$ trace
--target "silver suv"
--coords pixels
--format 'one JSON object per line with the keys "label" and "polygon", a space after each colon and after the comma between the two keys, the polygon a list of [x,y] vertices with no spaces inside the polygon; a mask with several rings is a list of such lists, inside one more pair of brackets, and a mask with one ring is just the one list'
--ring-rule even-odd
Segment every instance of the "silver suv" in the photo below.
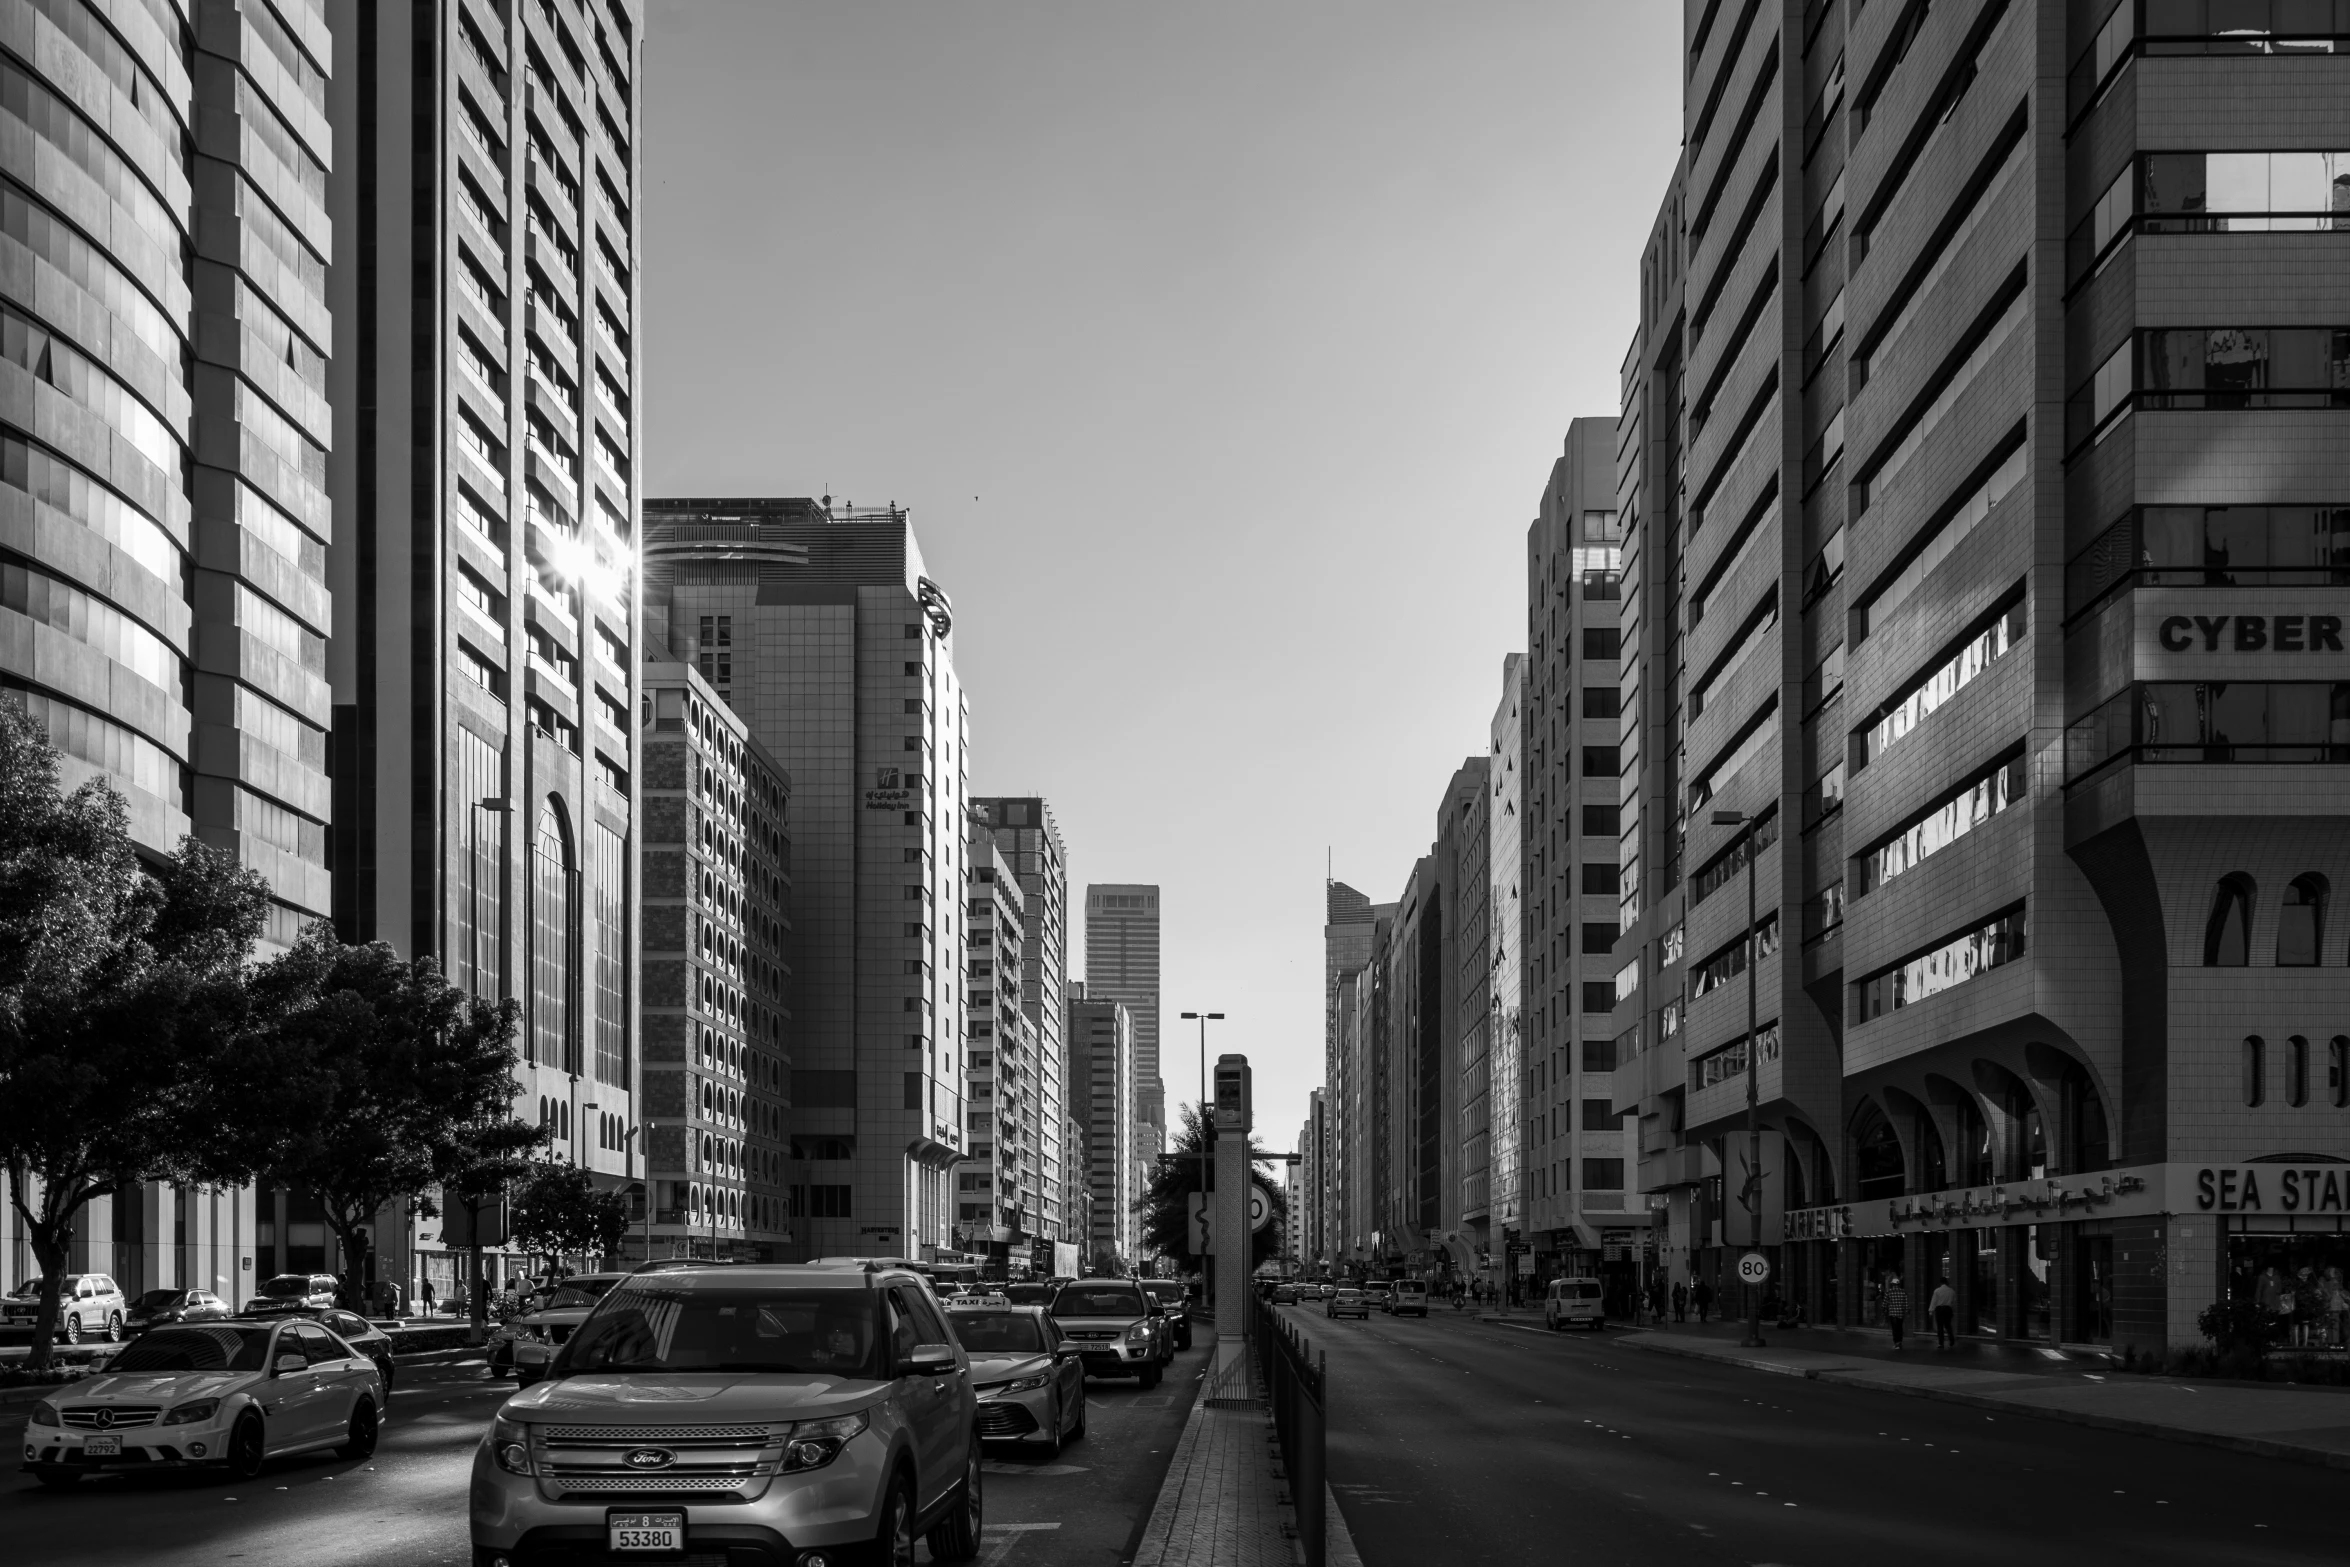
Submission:
{"label": "silver suv", "polygon": [[921,1276],[887,1265],[734,1266],[638,1271],[609,1290],[553,1358],[544,1381],[517,1394],[499,1411],[472,1467],[470,1524],[475,1567],[532,1567],[553,1562],[704,1559],[794,1567],[845,1567],[852,1562],[909,1563],[923,1534],[935,1560],[969,1561],[979,1553],[982,1522],[980,1454],[970,1363]]}
{"label": "silver suv", "polygon": [[[112,1277],[96,1274],[67,1274],[62,1279],[56,1326],[58,1340],[74,1345],[93,1335],[117,1342],[122,1338],[129,1303]],[[42,1280],[36,1277],[21,1285],[0,1308],[0,1320],[9,1326],[30,1329],[37,1325]]]}
{"label": "silver suv", "polygon": [[1088,1376],[1135,1376],[1144,1390],[1155,1388],[1174,1351],[1164,1308],[1133,1278],[1102,1277],[1072,1281],[1061,1288],[1049,1312],[1066,1338],[1078,1344]]}

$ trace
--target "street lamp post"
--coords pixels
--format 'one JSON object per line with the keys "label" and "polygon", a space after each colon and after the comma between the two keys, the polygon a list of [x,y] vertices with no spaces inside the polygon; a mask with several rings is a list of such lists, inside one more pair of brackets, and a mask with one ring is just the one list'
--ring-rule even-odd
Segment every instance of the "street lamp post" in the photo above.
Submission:
{"label": "street lamp post", "polygon": [[[1209,1186],[1209,1170],[1210,1144],[1213,1138],[1213,1127],[1207,1095],[1207,1075],[1205,1061],[1205,1047],[1206,1021],[1223,1020],[1225,1016],[1222,1012],[1186,1012],[1180,1014],[1181,1019],[1199,1021],[1199,1189],[1204,1203]],[[1209,1257],[1202,1253],[1203,1298],[1212,1301],[1213,1297],[1209,1292]]]}
{"label": "street lamp post", "polygon": [[[1746,826],[1747,950],[1746,1112],[1748,1143],[1747,1173],[1742,1188],[1749,1214],[1751,1251],[1760,1256],[1763,1195],[1760,1154],[1759,1093],[1760,1050],[1756,1030],[1757,987],[1760,955],[1756,918],[1757,820],[1752,813],[1716,809],[1711,818],[1715,826]],[[1744,1285],[1747,1298],[1747,1331],[1741,1347],[1763,1347],[1760,1331],[1762,1284],[1758,1281]]]}

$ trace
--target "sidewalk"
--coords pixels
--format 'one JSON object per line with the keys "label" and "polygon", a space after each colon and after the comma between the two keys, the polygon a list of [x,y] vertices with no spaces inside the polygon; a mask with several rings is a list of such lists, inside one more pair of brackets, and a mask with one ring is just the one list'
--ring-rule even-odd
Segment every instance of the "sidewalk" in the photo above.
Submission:
{"label": "sidewalk", "polygon": [[[1163,1482],[1132,1567],[1297,1567],[1304,1559],[1285,1480],[1278,1476],[1279,1457],[1269,1416],[1262,1406],[1212,1407],[1203,1383]],[[1325,1486],[1326,1567],[1361,1567],[1334,1497]]]}
{"label": "sidewalk", "polygon": [[[1811,1379],[2350,1470],[2350,1404],[2337,1389],[2277,1388],[2109,1373],[2089,1359],[2045,1360],[2013,1354],[2033,1346],[1980,1346],[2009,1354],[1970,1356],[1965,1348],[1937,1356],[1930,1343],[1895,1353],[1882,1335],[1811,1330],[1765,1331],[1767,1348],[1744,1350],[1732,1336],[1680,1329],[1635,1332],[1622,1342],[1637,1349]],[[1845,1336],[1855,1341],[1850,1349],[1834,1343]]]}

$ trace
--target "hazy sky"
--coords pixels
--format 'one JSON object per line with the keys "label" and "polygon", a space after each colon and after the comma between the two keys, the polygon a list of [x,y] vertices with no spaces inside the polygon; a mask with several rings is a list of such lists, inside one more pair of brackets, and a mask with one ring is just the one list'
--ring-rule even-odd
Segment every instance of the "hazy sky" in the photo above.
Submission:
{"label": "hazy sky", "polygon": [[908,506],[932,573],[955,599],[957,664],[970,693],[975,791],[1048,796],[1069,846],[1074,977],[1083,882],[1161,882],[1169,1103],[1196,1097],[1196,1039],[1179,1010],[1224,1010],[1207,1048],[1250,1055],[1266,1143],[1288,1150],[1322,1071],[1321,928],[1326,851],[1338,878],[1385,902],[1430,842],[1440,790],[1463,756],[1484,750],[1504,654],[1523,646],[1523,536],[1570,416],[1611,413],[1635,318],[1636,264],[1677,149],[1679,6],[1663,0],[1528,3],[788,4],[778,0],[651,0],[645,71],[646,493],[819,495]]}

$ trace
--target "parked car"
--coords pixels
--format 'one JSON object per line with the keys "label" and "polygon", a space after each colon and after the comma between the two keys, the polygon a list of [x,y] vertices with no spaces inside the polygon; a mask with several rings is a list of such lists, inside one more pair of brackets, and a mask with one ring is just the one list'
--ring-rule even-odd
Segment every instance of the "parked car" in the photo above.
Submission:
{"label": "parked car", "polygon": [[1059,1291],[1049,1312],[1062,1332],[1082,1349],[1085,1369],[1092,1376],[1136,1376],[1145,1390],[1155,1387],[1174,1351],[1164,1311],[1136,1279],[1106,1278],[1076,1280]]}
{"label": "parked car", "polygon": [[640,1553],[677,1561],[769,1556],[782,1546],[792,1560],[911,1562],[925,1534],[933,1559],[964,1562],[980,1552],[983,1480],[971,1365],[922,1276],[894,1266],[745,1265],[630,1275],[607,1291],[551,1362],[544,1379],[507,1400],[476,1452],[468,1494],[475,1561],[626,1560]]}
{"label": "parked car", "polygon": [[1176,1279],[1147,1279],[1141,1281],[1144,1288],[1166,1313],[1166,1323],[1172,1337],[1174,1349],[1188,1350],[1192,1343],[1192,1328],[1188,1288],[1184,1281]]}
{"label": "parked car", "polygon": [[522,1387],[529,1387],[543,1375],[559,1349],[604,1294],[630,1274],[622,1273],[579,1274],[537,1291],[526,1302],[523,1309],[501,1324],[488,1345],[492,1377],[514,1376]]}
{"label": "parked car", "polygon": [[1545,1293],[1544,1306],[1545,1326],[1553,1330],[1562,1330],[1570,1326],[1579,1325],[1595,1330],[1605,1327],[1604,1293],[1601,1281],[1589,1278],[1569,1278],[1552,1280]]}
{"label": "parked car", "polygon": [[1351,1287],[1342,1286],[1336,1288],[1331,1298],[1324,1303],[1326,1317],[1357,1316],[1367,1321],[1370,1312],[1370,1299],[1364,1291]]}
{"label": "parked car", "polygon": [[384,1398],[388,1401],[396,1379],[393,1343],[386,1333],[358,1315],[339,1306],[293,1308],[274,1314],[272,1320],[298,1318],[317,1322],[366,1356],[375,1366],[380,1377]]}
{"label": "parked car", "polygon": [[1332,1298],[1337,1292],[1338,1286],[1330,1281],[1322,1281],[1316,1286],[1318,1298],[1326,1301]]}
{"label": "parked car", "polygon": [[235,1315],[228,1304],[208,1290],[172,1288],[147,1291],[130,1304],[126,1317],[126,1332],[136,1334],[160,1326],[182,1323],[227,1320]]}
{"label": "parked car", "polygon": [[[91,1335],[118,1342],[123,1336],[128,1315],[128,1303],[113,1278],[100,1274],[70,1274],[62,1277],[56,1329],[59,1341],[76,1345]],[[30,1329],[36,1326],[39,1314],[42,1280],[37,1277],[22,1284],[6,1299],[4,1320],[7,1326]]]}
{"label": "parked car", "polygon": [[257,1320],[297,1311],[322,1309],[339,1303],[340,1281],[328,1273],[280,1273],[265,1281],[237,1315],[243,1318]]}
{"label": "parked car", "polygon": [[1041,1446],[1047,1457],[1058,1452],[1065,1441],[1083,1437],[1086,1428],[1085,1377],[1080,1348],[1067,1339],[1042,1305],[1012,1305],[1004,1296],[970,1293],[948,1302],[948,1325],[971,1358],[979,1435],[982,1440]]}
{"label": "parked car", "polygon": [[1425,1318],[1428,1312],[1428,1292],[1426,1283],[1416,1280],[1398,1280],[1384,1299],[1384,1309],[1395,1316],[1415,1315]]}
{"label": "parked car", "polygon": [[255,1477],[269,1457],[332,1446],[345,1458],[363,1459],[375,1451],[385,1397],[374,1362],[315,1321],[270,1323],[231,1321],[165,1326],[145,1334],[114,1356],[103,1374],[63,1389],[35,1405],[25,1431],[26,1467],[45,1488],[68,1489],[86,1475],[122,1469],[222,1467],[240,1481]]}

